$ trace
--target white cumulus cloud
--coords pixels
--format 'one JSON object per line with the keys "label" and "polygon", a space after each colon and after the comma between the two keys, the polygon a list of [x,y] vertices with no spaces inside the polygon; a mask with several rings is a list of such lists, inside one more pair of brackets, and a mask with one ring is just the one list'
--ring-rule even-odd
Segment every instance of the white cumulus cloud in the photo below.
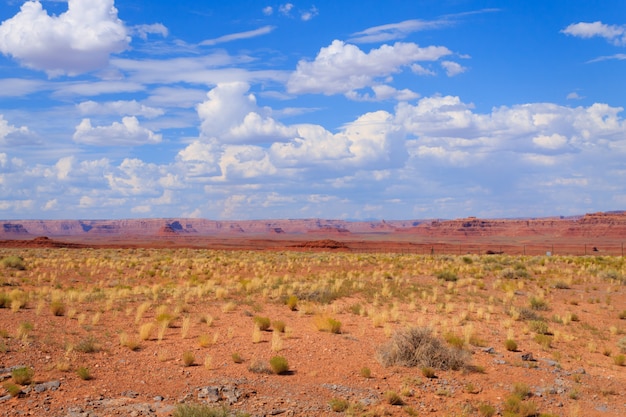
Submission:
{"label": "white cumulus cloud", "polygon": [[117,10],[114,6],[114,0],[68,0],[68,11],[56,16],[50,16],[43,8],[39,1],[25,1],[18,14],[0,24],[0,50],[3,54],[11,56],[27,67],[44,71],[52,76],[63,74],[74,75],[105,67],[111,54],[120,52],[126,49],[130,41],[127,28],[117,15]]}
{"label": "white cumulus cloud", "polygon": [[418,61],[434,61],[452,53],[446,47],[436,46],[421,47],[414,43],[396,43],[392,45],[383,45],[366,53],[356,46],[335,39],[330,45],[321,49],[314,61],[301,60],[297,65],[296,72],[292,73],[287,83],[287,88],[290,93],[300,94],[305,93],[321,93],[327,95],[344,94],[376,84],[378,79],[400,71],[402,67],[409,66]]}
{"label": "white cumulus cloud", "polygon": [[600,21],[595,22],[582,22],[571,24],[561,31],[562,33],[573,36],[584,38],[601,37],[605,39],[609,42],[617,46],[626,46],[626,25],[611,25],[605,24]]}
{"label": "white cumulus cloud", "polygon": [[198,115],[202,121],[201,126],[201,135],[206,138],[214,138],[223,143],[230,143],[234,144],[283,141],[295,137],[296,130],[288,127],[270,117],[271,109],[259,107],[256,102],[256,97],[249,92],[249,84],[241,82],[219,84],[207,94],[208,99],[197,106]]}
{"label": "white cumulus cloud", "polygon": [[4,119],[4,115],[0,114],[0,145],[4,145],[17,146],[30,143],[37,140],[37,135],[25,126],[17,127],[13,125],[10,125],[8,121]]}
{"label": "white cumulus cloud", "polygon": [[90,145],[103,146],[134,146],[159,143],[162,139],[162,135],[156,134],[148,129],[141,127],[136,117],[132,116],[123,118],[121,123],[115,122],[109,126],[92,126],[90,119],[83,119],[76,128],[72,139],[76,142]]}

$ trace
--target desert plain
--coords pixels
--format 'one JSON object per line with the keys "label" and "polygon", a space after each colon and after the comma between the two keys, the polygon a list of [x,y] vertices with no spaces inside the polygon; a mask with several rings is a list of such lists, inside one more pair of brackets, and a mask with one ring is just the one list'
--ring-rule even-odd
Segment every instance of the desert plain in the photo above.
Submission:
{"label": "desert plain", "polygon": [[5,222],[0,239],[0,415],[74,417],[115,416],[344,416],[626,416],[626,268],[621,241],[626,239],[624,214],[594,214],[572,219],[485,221],[473,218],[450,222],[360,224],[273,222],[219,225],[210,233],[189,222],[169,220],[134,226],[81,222],[49,223]]}

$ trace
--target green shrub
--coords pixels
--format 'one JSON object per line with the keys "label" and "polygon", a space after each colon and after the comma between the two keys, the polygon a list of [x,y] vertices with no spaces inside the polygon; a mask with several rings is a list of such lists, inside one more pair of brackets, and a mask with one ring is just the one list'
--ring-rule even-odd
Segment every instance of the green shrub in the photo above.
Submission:
{"label": "green shrub", "polygon": [[371,369],[368,367],[362,367],[360,371],[360,375],[365,378],[371,378]]}
{"label": "green shrub", "polygon": [[4,387],[7,391],[11,397],[15,397],[19,396],[22,391],[20,386],[13,383],[8,382],[3,384]]}
{"label": "green shrub", "polygon": [[507,339],[505,342],[505,347],[507,351],[517,351],[518,347],[517,343],[513,340],[511,339]]}
{"label": "green shrub", "polygon": [[434,369],[430,367],[422,367],[421,370],[422,375],[427,378],[431,379],[436,377],[436,374]]}
{"label": "green shrub", "polygon": [[182,358],[184,366],[188,367],[193,365],[195,361],[195,356],[193,352],[189,351],[185,351],[182,356]]}
{"label": "green shrub", "polygon": [[525,401],[517,395],[513,394],[509,396],[505,401],[503,409],[504,411],[503,416],[510,417],[529,417],[537,415],[537,407],[535,403],[530,401]]}
{"label": "green shrub", "polygon": [[231,356],[233,362],[238,364],[243,363],[243,359],[241,355],[237,352],[234,352]]}
{"label": "green shrub", "polygon": [[386,391],[384,395],[385,396],[385,400],[388,404],[393,405],[403,405],[404,403],[402,399],[399,394],[394,391],[389,390],[391,391]]}
{"label": "green shrub", "polygon": [[51,313],[55,316],[63,316],[65,313],[65,304],[60,301],[53,301],[50,306]]}
{"label": "green shrub", "polygon": [[288,297],[286,301],[286,304],[291,311],[296,311],[298,307],[298,304],[299,300],[297,296],[293,295],[292,295]]}
{"label": "green shrub", "polygon": [[274,330],[279,332],[284,334],[286,326],[285,322],[278,320],[276,320],[272,322],[272,326]]}
{"label": "green shrub", "polygon": [[534,338],[535,341],[545,349],[549,349],[552,345],[553,337],[548,335],[542,334],[536,334]]}
{"label": "green shrub", "polygon": [[288,362],[286,358],[281,356],[275,356],[270,359],[269,363],[272,370],[275,374],[280,375],[288,373],[289,369],[289,367]]}
{"label": "green shrub", "polygon": [[314,321],[316,328],[320,331],[329,332],[335,334],[341,333],[341,322],[337,320],[330,317],[322,316],[316,316]]}
{"label": "green shrub", "polygon": [[461,337],[452,333],[447,333],[444,338],[448,344],[458,349],[464,348],[463,347],[465,343],[465,340]]}
{"label": "green shrub", "polygon": [[529,322],[529,326],[531,330],[538,334],[543,335],[547,335],[551,334],[548,325],[545,321],[541,321],[533,320]]}
{"label": "green shrub", "polygon": [[34,369],[27,367],[22,367],[11,370],[11,374],[12,378],[15,383],[21,385],[27,385],[31,383],[34,375]]}
{"label": "green shrub", "polygon": [[21,270],[25,270],[26,268],[25,263],[23,258],[15,255],[11,255],[11,256],[4,257],[0,262],[1,263],[3,267],[11,269]]}
{"label": "green shrub", "polygon": [[253,319],[255,324],[261,331],[265,331],[269,329],[271,325],[271,320],[267,317],[255,316]]}
{"label": "green shrub", "polygon": [[75,350],[84,353],[94,353],[99,351],[99,346],[95,338],[94,338],[90,336],[82,340],[75,346]]}
{"label": "green shrub", "polygon": [[435,369],[446,370],[450,369],[455,370],[459,369],[467,365],[467,352],[459,349],[448,347],[439,339],[433,336],[431,330],[427,328],[412,327],[406,329],[400,330],[395,333],[389,342],[381,346],[377,351],[377,360],[384,366],[392,366],[397,365],[409,367],[431,367]]}
{"label": "green shrub", "polygon": [[3,292],[0,292],[0,308],[8,308],[10,305],[10,298],[8,294]]}
{"label": "green shrub", "polygon": [[449,282],[456,282],[458,279],[458,277],[454,272],[450,271],[441,271],[436,274],[437,278],[444,281]]}
{"label": "green shrub", "polygon": [[533,310],[538,311],[544,311],[548,310],[548,303],[543,299],[535,297],[531,297],[530,301],[530,305]]}
{"label": "green shrub", "polygon": [[93,376],[92,376],[90,371],[89,368],[80,366],[76,371],[76,372],[80,379],[85,380],[89,380],[93,379]]}
{"label": "green shrub", "polygon": [[624,366],[626,363],[626,356],[623,354],[619,354],[614,357],[614,363],[619,366]]}
{"label": "green shrub", "polygon": [[623,311],[619,313],[619,318],[623,320],[626,320],[626,310],[623,310]]}
{"label": "green shrub", "polygon": [[329,401],[329,404],[332,411],[337,412],[343,412],[347,410],[349,406],[349,402],[347,400],[338,398],[334,398]]}

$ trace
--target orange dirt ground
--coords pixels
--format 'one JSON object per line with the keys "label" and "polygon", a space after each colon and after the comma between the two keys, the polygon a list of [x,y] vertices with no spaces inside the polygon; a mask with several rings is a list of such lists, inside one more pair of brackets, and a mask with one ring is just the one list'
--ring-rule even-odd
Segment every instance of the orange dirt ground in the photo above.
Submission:
{"label": "orange dirt ground", "polygon": [[[0,242],[0,258],[13,255],[24,258],[25,271],[0,266],[0,293],[8,300],[0,311],[0,381],[11,383],[11,367],[23,365],[34,369],[33,384],[22,387],[22,393],[10,398],[0,387],[0,415],[73,417],[116,416],[170,416],[180,403],[206,402],[255,416],[385,415],[486,416],[485,403],[494,407],[495,415],[503,415],[515,384],[525,384],[531,390],[526,402],[534,404],[538,413],[562,416],[626,416],[626,367],[618,365],[621,340],[626,346],[626,322],[619,314],[626,311],[626,265],[620,255],[621,239],[560,238],[508,239],[496,237],[466,239],[441,237],[417,242],[401,236],[367,238],[317,235],[293,238],[281,236],[120,238],[96,239],[58,238],[14,239]],[[376,352],[397,331],[410,326],[431,327],[440,340],[453,334],[465,340],[462,348],[470,353],[470,367],[460,370],[436,370],[436,378],[425,378],[419,368],[384,367],[376,360]],[[259,374],[249,368],[276,355],[284,356],[291,366],[288,375]],[[529,309],[542,316],[549,327],[550,346],[542,345],[530,323],[518,314]],[[284,321],[287,331],[276,336],[270,331],[254,332],[253,315]],[[331,317],[341,322],[340,334],[319,331],[315,324],[320,317]],[[345,399],[351,405],[347,412],[331,411],[330,400]],[[159,314],[170,314],[171,323],[158,338]],[[283,303],[289,294],[299,295],[298,308],[292,311]],[[140,326],[151,323],[154,327],[148,340],[139,340]],[[389,390],[399,394],[404,405],[390,405],[385,396]],[[77,374],[78,367],[87,367],[94,379],[84,381]],[[183,365],[183,352],[192,352],[196,358],[192,367]],[[437,278],[440,271],[455,271],[458,281]],[[509,352],[503,345],[507,338],[515,339],[519,350]],[[121,342],[123,332],[137,345],[136,351]],[[54,300],[63,304],[62,316],[51,313]],[[530,309],[535,299],[545,300],[546,308]],[[9,299],[25,297],[22,307],[11,306]],[[558,256],[559,251],[581,254],[585,257]],[[231,356],[237,351],[244,362],[235,364]],[[526,274],[506,279],[520,269]],[[372,372],[369,378],[363,376],[365,366]],[[521,359],[530,352],[534,360]],[[485,256],[486,251],[505,253]],[[145,313],[137,313],[147,303]]]}

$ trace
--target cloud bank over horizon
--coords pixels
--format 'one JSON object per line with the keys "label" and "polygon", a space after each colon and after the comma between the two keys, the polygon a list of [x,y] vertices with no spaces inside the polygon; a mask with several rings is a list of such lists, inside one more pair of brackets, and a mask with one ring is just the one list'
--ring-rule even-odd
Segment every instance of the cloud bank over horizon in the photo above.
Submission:
{"label": "cloud bank over horizon", "polygon": [[[578,22],[540,22],[553,39],[536,41],[570,46],[559,62],[572,68],[566,77],[562,68],[529,70],[533,56],[519,56],[520,68],[503,69],[509,57],[486,55],[482,30],[520,16],[507,9],[440,10],[427,17],[409,9],[363,19],[360,27],[342,27],[340,14],[327,3],[264,5],[253,11],[219,6],[185,16],[186,6],[171,15],[154,13],[147,20],[122,0],[61,2],[25,1],[18,9],[0,8],[0,50],[6,71],[0,83],[0,165],[0,219],[196,217],[223,219],[295,218],[387,219],[571,215],[624,208],[626,201],[626,126],[623,89],[617,74],[614,91],[604,91],[593,78],[619,64],[626,37],[624,22],[604,23],[580,5]],[[357,4],[346,3],[344,13],[357,13]],[[202,30],[201,19],[215,22],[215,28]],[[302,43],[291,42],[288,33],[299,34]],[[602,48],[590,44],[596,38],[603,39]],[[322,36],[309,36],[328,26]]]}

